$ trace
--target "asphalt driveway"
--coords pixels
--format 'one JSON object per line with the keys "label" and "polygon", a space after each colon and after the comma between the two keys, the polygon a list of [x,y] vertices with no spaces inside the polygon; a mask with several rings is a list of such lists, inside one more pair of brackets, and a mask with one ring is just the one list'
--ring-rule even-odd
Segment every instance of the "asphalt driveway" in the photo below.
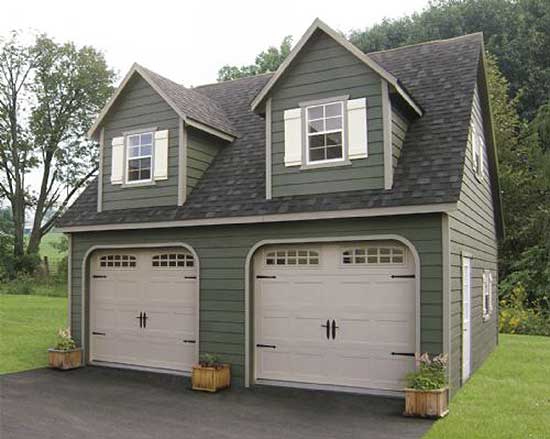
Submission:
{"label": "asphalt driveway", "polygon": [[187,380],[177,377],[94,367],[65,372],[43,369],[0,376],[0,435],[1,439],[68,438],[144,439],[155,438],[244,439],[283,438],[287,439],[324,438],[420,438],[431,426],[431,421],[401,417],[403,401],[398,399],[317,391],[263,387],[246,390],[234,389],[216,394],[208,394],[191,391]]}

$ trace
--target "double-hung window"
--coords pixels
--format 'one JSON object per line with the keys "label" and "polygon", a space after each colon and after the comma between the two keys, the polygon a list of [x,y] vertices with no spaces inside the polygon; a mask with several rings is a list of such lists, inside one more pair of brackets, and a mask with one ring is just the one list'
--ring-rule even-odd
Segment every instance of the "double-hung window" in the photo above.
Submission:
{"label": "double-hung window", "polygon": [[483,319],[486,320],[489,318],[492,312],[492,299],[493,277],[491,271],[487,270],[484,270],[483,275]]}
{"label": "double-hung window", "polygon": [[483,178],[484,158],[484,153],[485,147],[483,135],[476,129],[472,129],[471,133],[472,133],[473,164],[474,172],[477,178],[481,180]]}
{"label": "double-hung window", "polygon": [[307,130],[306,134],[307,160],[308,163],[318,163],[342,160],[344,157],[344,131],[343,133],[344,120],[343,116],[344,110],[343,101],[324,104],[306,107],[306,112]]}
{"label": "double-hung window", "polygon": [[152,169],[153,133],[149,132],[130,135],[127,136],[127,173],[127,182],[131,183],[140,182],[146,182],[151,181]]}

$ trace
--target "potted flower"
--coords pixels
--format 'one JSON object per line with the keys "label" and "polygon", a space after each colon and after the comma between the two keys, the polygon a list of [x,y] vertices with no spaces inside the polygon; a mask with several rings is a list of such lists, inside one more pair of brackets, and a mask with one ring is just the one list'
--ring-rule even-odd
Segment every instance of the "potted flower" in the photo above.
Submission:
{"label": "potted flower", "polygon": [[58,330],[56,344],[54,348],[48,349],[48,358],[50,367],[62,370],[70,370],[81,366],[82,360],[82,349],[76,347],[76,342],[72,339],[69,328]]}
{"label": "potted flower", "polygon": [[447,355],[442,354],[435,356],[431,356],[427,353],[420,355],[416,355],[417,371],[407,375],[408,386],[405,390],[405,416],[432,417],[439,418],[445,416],[448,412],[448,398],[447,375],[446,371],[447,367]]}
{"label": "potted flower", "polygon": [[192,386],[193,390],[197,390],[213,392],[230,387],[230,365],[221,362],[218,356],[210,354],[202,354],[198,365],[193,366],[192,377]]}

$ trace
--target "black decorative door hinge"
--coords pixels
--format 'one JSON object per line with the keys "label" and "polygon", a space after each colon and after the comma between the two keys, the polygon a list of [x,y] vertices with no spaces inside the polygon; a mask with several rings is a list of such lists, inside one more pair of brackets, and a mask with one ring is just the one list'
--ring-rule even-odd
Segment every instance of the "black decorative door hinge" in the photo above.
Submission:
{"label": "black decorative door hinge", "polygon": [[256,278],[259,279],[276,279],[276,276],[272,275],[257,275]]}
{"label": "black decorative door hinge", "polygon": [[105,336],[107,334],[104,332],[99,332],[93,331],[92,334],[93,335]]}
{"label": "black decorative door hinge", "polygon": [[105,275],[94,275],[91,277],[96,278],[107,278],[107,276]]}
{"label": "black decorative door hinge", "polygon": [[415,274],[408,274],[406,275],[391,275],[391,278],[415,278]]}
{"label": "black decorative door hinge", "polygon": [[265,348],[267,348],[276,349],[276,345],[259,344],[257,344],[256,347]]}
{"label": "black decorative door hinge", "polygon": [[415,355],[415,353],[396,352],[392,352],[391,355],[396,356],[401,356],[414,357]]}

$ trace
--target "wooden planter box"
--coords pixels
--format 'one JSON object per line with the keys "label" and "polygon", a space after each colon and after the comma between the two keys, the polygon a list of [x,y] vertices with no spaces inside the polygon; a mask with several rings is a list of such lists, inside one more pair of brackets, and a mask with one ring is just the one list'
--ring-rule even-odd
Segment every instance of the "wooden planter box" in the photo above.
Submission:
{"label": "wooden planter box", "polygon": [[413,389],[405,389],[405,410],[404,415],[409,416],[439,418],[443,417],[448,414],[448,388],[443,389],[424,391]]}
{"label": "wooden planter box", "polygon": [[214,392],[230,387],[230,382],[231,378],[230,371],[230,367],[227,363],[219,367],[204,367],[199,365],[193,366],[192,377],[192,389],[195,390]]}
{"label": "wooden planter box", "polygon": [[82,363],[82,348],[76,348],[76,349],[64,351],[62,350],[48,349],[48,358],[50,367],[55,368],[62,370],[68,370],[80,367]]}

